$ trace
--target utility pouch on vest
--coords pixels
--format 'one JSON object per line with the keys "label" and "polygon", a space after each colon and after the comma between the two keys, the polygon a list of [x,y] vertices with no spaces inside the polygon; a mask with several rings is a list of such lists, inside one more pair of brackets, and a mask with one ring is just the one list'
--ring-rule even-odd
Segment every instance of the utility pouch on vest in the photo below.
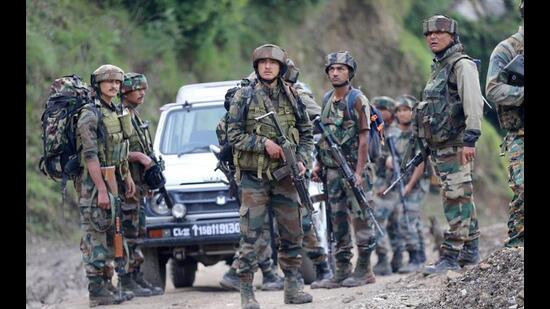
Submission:
{"label": "utility pouch on vest", "polygon": [[131,115],[126,109],[123,114],[118,116],[122,129],[123,133],[123,137],[128,140],[133,133],[133,128],[131,120]]}
{"label": "utility pouch on vest", "polygon": [[288,166],[289,165],[285,165],[281,167],[272,172],[272,175],[275,180],[278,181],[282,180],[290,174],[290,170]]}

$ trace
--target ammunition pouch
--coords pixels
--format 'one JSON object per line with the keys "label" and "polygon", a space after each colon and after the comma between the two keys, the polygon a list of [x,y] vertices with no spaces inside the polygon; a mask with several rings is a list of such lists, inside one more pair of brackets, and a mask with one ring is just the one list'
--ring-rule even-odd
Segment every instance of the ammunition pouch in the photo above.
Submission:
{"label": "ammunition pouch", "polygon": [[132,115],[128,112],[123,113],[123,114],[118,116],[122,129],[124,139],[128,139],[132,136],[133,132],[133,126],[131,120]]}

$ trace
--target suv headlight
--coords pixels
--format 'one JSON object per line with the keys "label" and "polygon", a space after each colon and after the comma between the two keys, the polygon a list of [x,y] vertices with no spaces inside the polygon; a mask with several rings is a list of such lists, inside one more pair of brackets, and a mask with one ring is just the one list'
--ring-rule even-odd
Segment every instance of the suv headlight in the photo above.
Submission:
{"label": "suv headlight", "polygon": [[163,196],[159,193],[156,193],[150,201],[151,210],[156,214],[159,215],[165,216],[170,214],[170,210],[166,204]]}
{"label": "suv headlight", "polygon": [[174,204],[172,210],[172,214],[174,218],[179,219],[183,218],[186,214],[187,210],[184,204],[179,203],[175,203],[177,204]]}

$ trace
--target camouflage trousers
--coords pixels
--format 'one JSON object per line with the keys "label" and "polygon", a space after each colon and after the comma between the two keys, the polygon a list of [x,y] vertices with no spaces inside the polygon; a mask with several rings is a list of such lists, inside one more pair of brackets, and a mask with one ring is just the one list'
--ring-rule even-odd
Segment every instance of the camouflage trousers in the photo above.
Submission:
{"label": "camouflage trousers", "polygon": [[140,265],[144,262],[144,256],[139,246],[139,240],[143,238],[145,233],[145,217],[142,199],[138,197],[137,199],[126,200],[122,207],[122,219],[121,223],[123,236],[127,243],[128,247],[128,271],[131,272],[135,269],[139,269]]}
{"label": "camouflage trousers", "polygon": [[[406,250],[409,251],[413,251],[420,250],[423,246],[424,239],[423,234],[423,226],[421,218],[421,204],[426,192],[420,189],[416,188],[405,197],[407,206],[406,215],[403,215],[399,223],[400,230]],[[407,218],[408,220],[408,226],[407,223]]]}
{"label": "camouflage trousers", "polygon": [[281,268],[285,274],[296,274],[302,262],[300,252],[302,248],[303,233],[297,193],[290,177],[286,177],[279,182],[256,178],[255,173],[243,172],[241,178],[241,206],[239,211],[240,215],[240,234],[239,265],[238,272],[241,276],[250,273],[254,273],[258,268],[258,240],[263,234],[268,205],[272,207],[280,238],[280,243],[278,249],[278,255]]}
{"label": "camouflage trousers", "polygon": [[387,236],[381,237],[380,233],[376,235],[376,253],[381,256],[388,255],[391,246],[393,252],[404,250],[403,238],[400,231],[399,224],[403,211],[402,206],[400,203],[399,197],[395,191],[392,191],[383,197],[376,196],[374,197],[375,207],[375,214],[377,221]]}
{"label": "camouflage trousers", "polygon": [[506,243],[507,246],[513,246],[516,244],[523,244],[524,232],[524,136],[516,134],[508,134],[505,139],[506,148],[509,161],[509,178],[508,182],[510,187],[514,194],[513,198],[509,205],[508,236]]}
{"label": "camouflage trousers", "polygon": [[[352,242],[350,221],[353,226],[358,250],[360,255],[365,252],[374,250],[376,243],[375,235],[372,221],[365,212],[366,218],[363,220],[352,214],[352,202],[353,194],[346,189],[343,177],[338,169],[331,168],[327,168],[327,179],[328,207],[331,207],[331,219],[336,246],[335,258],[336,262],[348,263],[353,256],[352,249],[353,245]],[[367,194],[370,185],[366,176],[364,182],[364,189]]]}
{"label": "camouflage trousers", "polygon": [[464,243],[472,241],[479,237],[479,228],[473,194],[472,174],[473,168],[473,162],[466,163],[465,165],[461,165],[457,154],[461,147],[452,146],[436,149],[432,151],[431,158],[434,169],[441,182],[441,193],[444,211],[445,216],[449,225],[449,230],[445,231],[444,236],[444,240],[441,246],[443,250],[460,251]]}

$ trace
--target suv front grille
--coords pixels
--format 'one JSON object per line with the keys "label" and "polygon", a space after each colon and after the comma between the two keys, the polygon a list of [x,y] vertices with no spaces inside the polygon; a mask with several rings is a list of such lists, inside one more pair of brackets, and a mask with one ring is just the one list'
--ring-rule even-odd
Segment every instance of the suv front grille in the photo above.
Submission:
{"label": "suv front grille", "polygon": [[214,190],[212,191],[199,191],[195,192],[191,191],[179,192],[171,192],[175,200],[175,202],[182,203],[186,206],[188,214],[202,214],[211,213],[230,212],[234,212],[238,210],[239,206],[237,202],[234,198],[230,198],[228,190]]}

